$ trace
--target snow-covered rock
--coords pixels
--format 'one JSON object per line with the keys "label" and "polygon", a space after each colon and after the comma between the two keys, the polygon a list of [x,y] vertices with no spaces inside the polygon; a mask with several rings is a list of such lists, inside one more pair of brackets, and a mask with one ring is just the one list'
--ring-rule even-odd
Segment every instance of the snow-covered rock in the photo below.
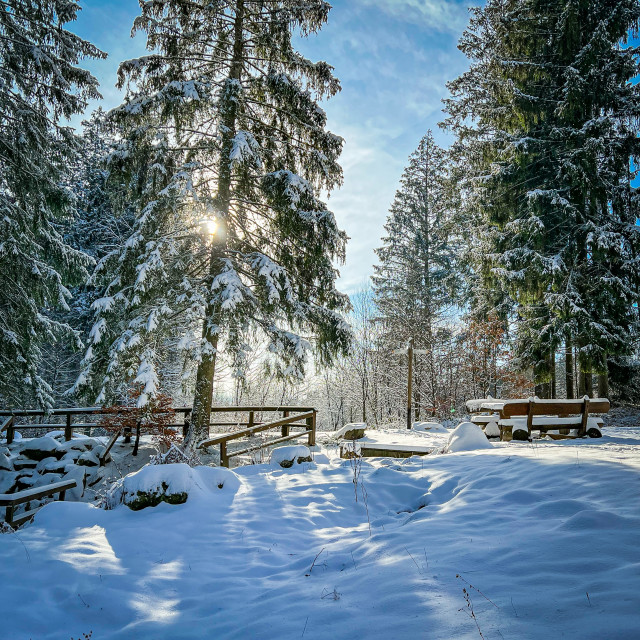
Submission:
{"label": "snow-covered rock", "polygon": [[77,458],[76,464],[78,465],[92,467],[99,466],[99,460],[93,451],[86,451]]}
{"label": "snow-covered rock", "polygon": [[276,448],[271,452],[270,460],[271,464],[277,464],[284,468],[291,468],[296,461],[299,463],[306,462],[311,462],[312,460],[309,448],[303,445],[295,445],[291,446],[288,446]]}
{"label": "snow-covered rock", "polygon": [[240,486],[239,478],[231,471],[222,467],[209,467],[201,466],[193,468],[183,463],[176,464],[148,465],[138,471],[128,475],[115,483],[108,492],[105,505],[110,510],[123,503],[133,510],[139,510],[165,502],[171,504],[180,504],[186,502],[190,495],[201,493],[218,493],[222,491],[234,494]]}
{"label": "snow-covered rock", "polygon": [[13,469],[13,465],[7,455],[3,453],[0,453],[0,470],[5,471],[12,471]]}
{"label": "snow-covered rock", "polygon": [[477,425],[470,422],[463,422],[450,434],[445,451],[450,453],[483,449],[490,449],[494,446],[488,441],[486,436],[482,429]]}
{"label": "snow-covered rock", "polygon": [[447,429],[440,423],[436,422],[422,421],[417,421],[419,422],[414,422],[412,427],[414,431],[423,432],[428,431],[432,433],[448,433]]}
{"label": "snow-covered rock", "polygon": [[73,465],[69,465],[65,474],[62,479],[66,481],[72,479],[76,481],[76,487],[66,492],[66,500],[80,501],[84,495],[84,491],[86,486],[86,473],[85,468]]}
{"label": "snow-covered rock", "polygon": [[21,449],[22,455],[32,460],[39,461],[50,456],[62,457],[64,452],[57,440],[51,437],[43,436],[45,437],[36,438],[29,440]]}
{"label": "snow-covered rock", "polygon": [[485,436],[488,438],[493,438],[500,437],[500,429],[496,421],[492,421],[487,424],[484,430]]}
{"label": "snow-covered rock", "polygon": [[339,430],[334,433],[334,437],[341,439],[350,440],[357,440],[363,438],[365,435],[365,431],[367,426],[366,423],[349,423]]}

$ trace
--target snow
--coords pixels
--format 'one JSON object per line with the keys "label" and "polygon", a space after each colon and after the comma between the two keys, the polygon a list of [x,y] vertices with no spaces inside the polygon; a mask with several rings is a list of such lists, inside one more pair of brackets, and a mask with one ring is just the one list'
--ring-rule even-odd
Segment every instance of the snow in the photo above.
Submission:
{"label": "snow", "polygon": [[355,430],[362,429],[366,429],[367,427],[366,423],[348,423],[340,429],[336,431],[332,434],[334,438],[338,439],[345,436],[349,432]]}
{"label": "snow", "polygon": [[307,458],[311,456],[309,448],[303,445],[294,445],[290,446],[279,447],[274,449],[271,454],[270,461],[272,465],[279,464],[284,461],[293,461],[299,458]]}
{"label": "snow", "polygon": [[500,437],[500,429],[496,421],[488,422],[485,428],[484,431],[486,437]]}
{"label": "snow", "polygon": [[[237,489],[227,491],[193,487],[185,504],[165,504],[135,512],[123,506],[107,511],[85,503],[51,503],[38,513],[33,524],[0,537],[0,581],[7,586],[0,602],[4,637],[55,640],[90,632],[101,640],[237,638],[268,639],[428,638],[432,640],[478,640],[478,627],[468,615],[463,589],[467,590],[484,639],[637,638],[640,624],[638,554],[640,536],[637,491],[640,475],[640,427],[603,428],[603,439],[496,443],[492,448],[402,460],[362,459],[355,502],[353,461],[338,459],[336,446],[327,445],[313,462],[287,469],[265,465],[205,471],[237,478]],[[414,431],[404,437],[438,447],[445,435]],[[198,485],[213,485],[192,469]],[[185,472],[178,472],[174,482],[185,482]],[[400,431],[383,437],[400,441]],[[366,487],[366,504],[359,489]]]}
{"label": "snow", "polygon": [[480,449],[490,449],[494,446],[488,440],[483,430],[478,426],[470,422],[462,422],[450,435],[448,441],[446,451],[452,453],[466,451],[472,451]]}
{"label": "snow", "polygon": [[449,433],[447,429],[440,423],[436,422],[414,422],[411,428],[415,431],[419,431],[423,432],[425,431],[429,431],[433,433]]}
{"label": "snow", "polygon": [[234,473],[226,468],[201,466],[193,468],[183,463],[172,464],[148,465],[137,471],[128,475],[114,484],[107,494],[107,504],[109,508],[115,508],[128,499],[135,499],[138,493],[158,493],[175,494],[184,493],[188,494],[187,501],[195,496],[201,496],[213,493],[218,495],[222,489],[227,493],[237,491],[240,485],[240,481]]}

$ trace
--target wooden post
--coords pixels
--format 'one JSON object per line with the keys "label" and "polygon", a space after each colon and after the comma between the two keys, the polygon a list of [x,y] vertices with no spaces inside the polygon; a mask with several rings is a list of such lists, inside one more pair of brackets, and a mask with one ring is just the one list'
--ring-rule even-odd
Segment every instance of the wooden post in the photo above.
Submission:
{"label": "wooden post", "polygon": [[249,411],[248,426],[248,428],[253,428],[255,421],[254,411]]}
{"label": "wooden post", "polygon": [[10,416],[9,420],[8,420],[6,428],[7,434],[7,444],[11,444],[13,442],[15,433],[14,418],[14,416]]}
{"label": "wooden post", "polygon": [[589,407],[590,399],[586,394],[583,399],[582,416],[581,424],[580,428],[578,432],[578,437],[582,437],[586,435],[587,431],[587,427],[589,412]]}
{"label": "wooden post", "polygon": [[72,417],[71,412],[70,412],[66,414],[66,422],[65,431],[64,438],[65,436],[65,441],[70,441],[72,438],[72,429],[71,425]]}
{"label": "wooden post", "polygon": [[183,434],[183,438],[186,438],[189,430],[190,424],[190,410],[186,412],[185,411],[184,417]]}
{"label": "wooden post", "polygon": [[229,468],[229,459],[227,455],[227,444],[225,440],[220,443],[220,462],[221,466]]}
{"label": "wooden post", "polygon": [[139,444],[141,432],[141,420],[138,420],[136,424],[136,436],[134,446],[132,453],[133,456],[137,456],[139,447]]}
{"label": "wooden post", "polygon": [[[282,437],[289,436],[290,434],[290,425],[283,425],[281,428],[281,435]],[[289,411],[285,410],[281,413],[283,413],[283,418],[287,418],[289,415]]]}
{"label": "wooden post", "polygon": [[14,505],[8,505],[6,508],[5,517],[5,521],[6,521],[8,525],[12,526],[13,521],[14,509],[15,509]]}
{"label": "wooden post", "polygon": [[309,446],[315,446],[316,440],[316,431],[317,415],[317,411],[314,409],[312,417],[307,419],[307,424],[311,431],[309,435]]}
{"label": "wooden post", "polygon": [[410,338],[408,344],[407,352],[408,356],[408,374],[407,397],[407,411],[406,415],[407,425],[407,429],[412,429],[412,389],[413,367],[413,338]]}

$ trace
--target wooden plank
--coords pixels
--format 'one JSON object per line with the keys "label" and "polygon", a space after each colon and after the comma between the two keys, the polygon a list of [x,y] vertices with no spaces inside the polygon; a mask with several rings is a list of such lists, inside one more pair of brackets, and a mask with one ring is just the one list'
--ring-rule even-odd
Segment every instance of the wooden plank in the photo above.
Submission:
{"label": "wooden plank", "polygon": [[23,513],[16,516],[13,516],[11,520],[6,522],[12,526],[20,526],[33,518],[38,511],[42,507],[39,507]]}
{"label": "wooden plank", "polygon": [[13,506],[65,491],[74,488],[78,485],[75,480],[66,480],[40,487],[37,487],[12,494],[0,494],[0,506]]}
{"label": "wooden plank", "polygon": [[240,450],[232,452],[228,454],[228,458],[236,456],[241,455],[277,444],[283,442],[288,441],[304,436],[308,435],[313,432],[310,429],[309,431],[299,432],[282,437],[269,441],[250,447]]}
{"label": "wooden plank", "polygon": [[500,414],[500,418],[508,418],[516,416],[524,417],[528,415],[529,407],[529,400],[506,400]]}
{"label": "wooden plank", "polygon": [[285,424],[291,424],[298,420],[306,419],[313,416],[313,411],[300,415],[280,419],[272,422],[266,423],[253,427],[250,429],[245,429],[231,434],[227,434],[217,437],[208,439],[203,441],[198,444],[198,448],[202,448],[219,444],[232,440],[237,439],[273,428],[279,427]]}
{"label": "wooden plank", "polygon": [[114,445],[121,432],[119,431],[112,435],[109,441],[105,450],[99,459],[100,463],[100,466],[104,466],[108,455],[111,449]]}

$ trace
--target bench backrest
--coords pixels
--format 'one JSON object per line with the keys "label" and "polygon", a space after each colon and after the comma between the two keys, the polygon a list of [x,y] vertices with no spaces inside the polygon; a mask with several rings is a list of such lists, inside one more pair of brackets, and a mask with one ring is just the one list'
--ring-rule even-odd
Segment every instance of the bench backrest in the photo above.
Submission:
{"label": "bench backrest", "polygon": [[[501,417],[508,418],[516,416],[537,415],[568,415],[581,414],[583,411],[585,400],[581,399],[568,400],[564,399],[531,399],[529,400],[512,400],[506,401],[501,412]],[[610,408],[610,404],[608,400],[603,398],[595,398],[588,401],[588,410],[589,414],[598,413],[607,413]]]}

